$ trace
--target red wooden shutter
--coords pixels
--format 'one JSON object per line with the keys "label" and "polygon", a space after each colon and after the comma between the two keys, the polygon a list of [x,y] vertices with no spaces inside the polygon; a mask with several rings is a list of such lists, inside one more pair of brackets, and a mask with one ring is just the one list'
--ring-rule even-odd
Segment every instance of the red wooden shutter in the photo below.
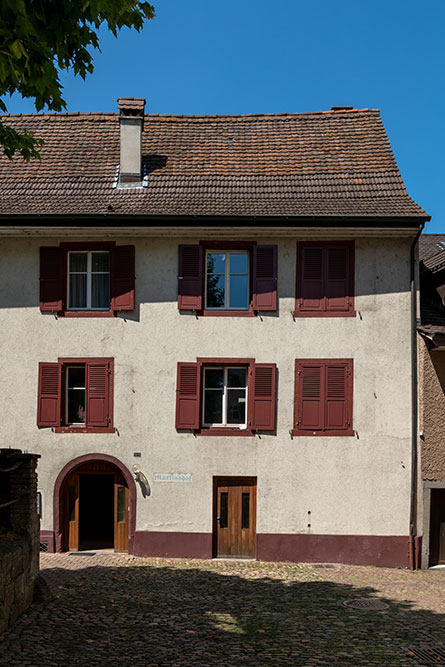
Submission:
{"label": "red wooden shutter", "polygon": [[188,363],[178,362],[177,369],[176,409],[176,429],[198,429],[200,424],[199,414],[200,394],[200,369],[198,363]]}
{"label": "red wooden shutter", "polygon": [[296,268],[300,273],[300,293],[297,297],[297,309],[302,312],[307,311],[325,311],[325,297],[323,281],[323,260],[324,256],[323,247],[319,246],[303,246],[301,254],[301,266]]}
{"label": "red wooden shutter", "polygon": [[95,427],[104,427],[109,426],[110,422],[109,398],[110,378],[111,371],[109,362],[88,362],[86,366],[86,420],[85,425]]}
{"label": "red wooden shutter", "polygon": [[199,245],[179,245],[178,306],[180,310],[202,310],[203,271],[203,248]]}
{"label": "red wooden shutter", "polygon": [[116,246],[113,251],[113,255],[111,283],[112,309],[118,311],[134,310],[135,306],[135,245],[127,246]]}
{"label": "red wooden shutter", "polygon": [[45,427],[56,427],[60,425],[61,421],[61,389],[62,385],[61,376],[61,364],[57,363],[49,363],[39,362],[38,392],[37,426]]}
{"label": "red wooden shutter", "polygon": [[252,429],[270,431],[275,429],[276,380],[276,364],[271,364],[262,363],[252,365],[251,374],[251,382],[249,388],[251,396],[249,421]]}
{"label": "red wooden shutter", "polygon": [[324,425],[324,364],[297,362],[296,363],[296,386],[297,406],[296,413],[296,428],[299,430],[310,430],[315,431],[323,429]]}
{"label": "red wooden shutter", "polygon": [[270,245],[268,246],[253,246],[253,307],[255,310],[268,311],[275,311],[277,308],[277,245]]}
{"label": "red wooden shutter", "polygon": [[325,248],[326,256],[326,311],[348,311],[350,306],[349,283],[349,248],[345,246],[329,246]]}
{"label": "red wooden shutter", "polygon": [[350,410],[348,403],[349,393],[348,389],[351,376],[351,363],[345,362],[332,363],[326,362],[326,390],[325,413],[325,426],[326,430],[335,430],[337,431],[349,429],[351,425]]}
{"label": "red wooden shutter", "polygon": [[40,247],[40,309],[42,312],[55,311],[62,311],[63,291],[62,262],[62,252],[59,246],[53,246],[49,247]]}

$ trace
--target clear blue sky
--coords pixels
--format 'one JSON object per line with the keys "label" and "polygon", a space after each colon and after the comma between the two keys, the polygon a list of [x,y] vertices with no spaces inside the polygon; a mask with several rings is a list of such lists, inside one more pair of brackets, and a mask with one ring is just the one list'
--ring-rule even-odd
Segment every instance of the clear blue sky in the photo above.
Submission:
{"label": "clear blue sky", "polygon": [[[333,105],[352,105],[357,108],[379,108],[409,194],[433,216],[425,231],[445,233],[444,156],[445,98],[445,0],[374,0],[367,2],[348,0],[305,2],[301,0],[225,0],[151,0],[158,14],[139,34],[124,29],[116,40],[106,29],[101,31],[101,52],[95,54],[95,72],[85,81],[63,74],[62,81],[69,111],[115,111],[117,96],[145,97],[150,113],[211,114],[327,110]],[[34,112],[33,103],[14,96],[8,107],[10,112]]]}

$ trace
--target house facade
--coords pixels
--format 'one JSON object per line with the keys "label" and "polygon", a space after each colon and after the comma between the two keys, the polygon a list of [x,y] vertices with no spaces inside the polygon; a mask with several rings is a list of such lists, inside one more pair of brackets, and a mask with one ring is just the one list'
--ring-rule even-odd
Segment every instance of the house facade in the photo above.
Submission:
{"label": "house facade", "polygon": [[267,560],[322,561],[405,566],[413,562],[416,531],[412,508],[413,478],[413,382],[414,248],[427,214],[407,195],[378,111],[336,108],[324,113],[190,117],[145,115],[144,100],[119,98],[119,114],[47,114],[4,118],[15,127],[32,129],[46,140],[40,163],[1,160],[1,363],[6,399],[0,424],[2,445],[39,453],[38,473],[42,504],[42,546],[50,551],[107,548],[143,555],[183,557],[241,557]]}

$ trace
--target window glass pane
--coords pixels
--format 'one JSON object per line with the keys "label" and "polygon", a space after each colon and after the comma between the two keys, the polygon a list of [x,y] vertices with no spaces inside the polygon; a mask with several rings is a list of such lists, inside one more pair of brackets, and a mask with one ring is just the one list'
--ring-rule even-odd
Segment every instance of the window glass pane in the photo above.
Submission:
{"label": "window glass pane", "polygon": [[230,304],[229,304],[231,308],[248,308],[248,276],[238,275],[232,276],[231,274],[230,279]]}
{"label": "window glass pane", "polygon": [[224,384],[224,373],[223,369],[205,369],[205,388],[223,388]]}
{"label": "window glass pane", "polygon": [[228,528],[228,492],[220,492],[220,509],[219,528]]}
{"label": "window glass pane", "polygon": [[125,488],[120,485],[117,489],[117,522],[125,522]]}
{"label": "window glass pane", "polygon": [[92,272],[109,272],[109,252],[103,252],[99,253],[92,253]]}
{"label": "window glass pane", "polygon": [[214,273],[225,274],[225,253],[208,253],[207,258],[207,273]]}
{"label": "window glass pane", "polygon": [[70,388],[85,389],[85,367],[78,366],[80,367],[72,367],[68,368],[68,387]]}
{"label": "window glass pane", "polygon": [[92,308],[104,308],[108,309],[110,305],[110,283],[109,274],[92,274],[92,287],[91,304]]}
{"label": "window glass pane", "polygon": [[85,424],[85,367],[72,367],[67,370],[68,374],[67,407],[67,424]]}
{"label": "window glass pane", "polygon": [[249,529],[250,525],[250,493],[242,493],[242,529]]}
{"label": "window glass pane", "polygon": [[83,253],[69,253],[69,268],[70,272],[87,272],[87,252]]}
{"label": "window glass pane", "polygon": [[228,389],[227,394],[227,424],[245,424],[245,389]]}
{"label": "window glass pane", "polygon": [[247,274],[248,272],[248,253],[234,253],[230,255],[230,274],[240,273]]}
{"label": "window glass pane", "polygon": [[87,274],[71,274],[69,278],[69,308],[86,308],[87,304]]}
{"label": "window glass pane", "polygon": [[225,279],[224,275],[207,275],[207,307],[212,308],[217,308],[224,307],[225,294]]}
{"label": "window glass pane", "polygon": [[245,368],[229,368],[228,371],[228,387],[233,387],[237,388],[242,387],[246,387],[247,372]]}
{"label": "window glass pane", "polygon": [[223,392],[220,390],[213,390],[205,390],[204,395],[204,399],[205,403],[204,408],[204,423],[209,424],[222,424],[222,406]]}

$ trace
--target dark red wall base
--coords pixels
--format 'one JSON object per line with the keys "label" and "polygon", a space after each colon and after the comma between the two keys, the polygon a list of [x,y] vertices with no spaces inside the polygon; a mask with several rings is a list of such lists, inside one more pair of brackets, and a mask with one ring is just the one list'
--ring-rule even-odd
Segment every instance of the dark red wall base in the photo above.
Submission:
{"label": "dark red wall base", "polygon": [[305,534],[257,534],[257,559],[265,561],[321,562],[333,562],[357,565],[372,565],[388,567],[409,567],[409,549],[408,536],[327,535]]}
{"label": "dark red wall base", "polygon": [[54,531],[42,530],[40,530],[40,541],[43,542],[48,542],[48,552],[50,553],[54,553],[55,551],[55,540]]}
{"label": "dark red wall base", "polygon": [[135,531],[133,555],[140,556],[173,557],[180,558],[196,558],[207,559],[212,557],[212,534],[203,533],[161,532]]}

